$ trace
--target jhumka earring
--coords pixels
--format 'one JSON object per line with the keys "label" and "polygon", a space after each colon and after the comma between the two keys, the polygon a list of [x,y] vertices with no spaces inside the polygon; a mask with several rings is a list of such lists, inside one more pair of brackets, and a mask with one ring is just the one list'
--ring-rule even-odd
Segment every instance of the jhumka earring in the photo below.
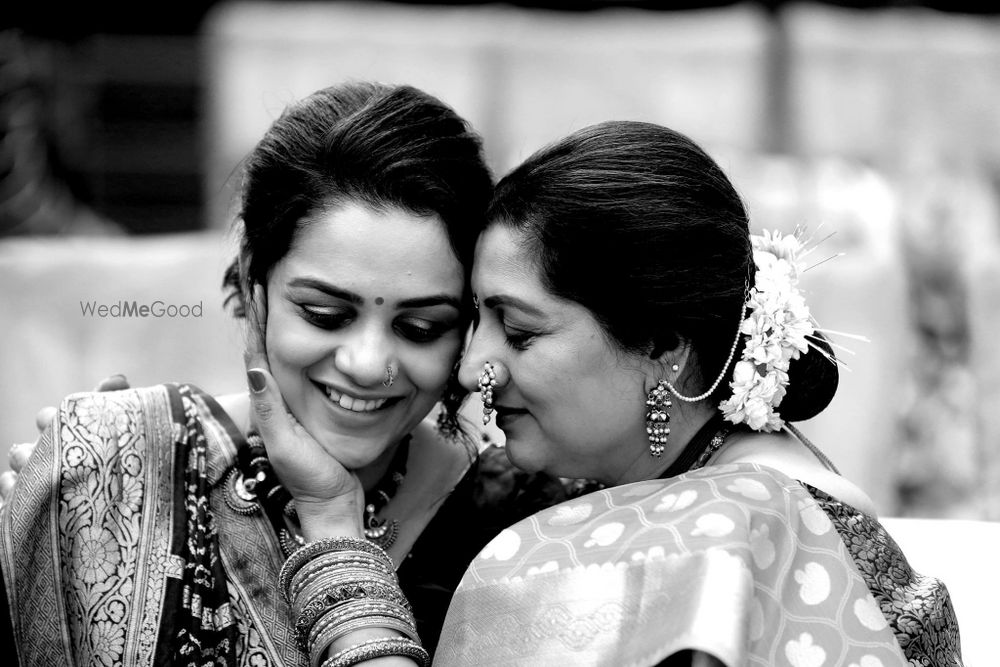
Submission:
{"label": "jhumka earring", "polygon": [[672,405],[666,380],[660,380],[655,388],[648,393],[646,403],[648,410],[646,416],[646,429],[649,441],[649,446],[651,455],[658,458],[662,455],[670,429],[667,425],[671,417],[667,411]]}
{"label": "jhumka earring", "polygon": [[394,382],[395,377],[391,364],[386,366],[386,379],[382,382],[383,386],[387,387],[391,387]]}
{"label": "jhumka earring", "polygon": [[483,425],[488,424],[494,410],[493,405],[493,390],[496,385],[496,375],[492,363],[486,362],[483,370],[479,377],[479,385],[480,395],[483,405]]}

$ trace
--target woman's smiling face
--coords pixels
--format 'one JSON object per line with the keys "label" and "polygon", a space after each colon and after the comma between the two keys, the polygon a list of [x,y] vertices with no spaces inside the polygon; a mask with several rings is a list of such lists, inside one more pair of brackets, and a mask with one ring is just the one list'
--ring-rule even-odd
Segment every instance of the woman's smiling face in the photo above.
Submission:
{"label": "woman's smiling face", "polygon": [[[273,267],[267,281],[267,316],[266,345],[270,367],[290,411],[303,427],[348,469],[359,469],[374,462],[386,449],[411,432],[439,400],[460,351],[466,322],[463,316],[464,272],[448,240],[443,221],[436,215],[420,216],[396,207],[376,209],[359,202],[348,202],[318,214],[301,227],[287,255]],[[386,387],[387,367],[392,367],[393,382]]]}

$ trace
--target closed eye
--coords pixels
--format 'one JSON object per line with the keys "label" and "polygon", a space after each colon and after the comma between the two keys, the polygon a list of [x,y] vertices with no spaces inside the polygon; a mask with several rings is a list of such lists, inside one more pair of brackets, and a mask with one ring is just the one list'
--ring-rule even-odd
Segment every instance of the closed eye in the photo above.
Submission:
{"label": "closed eye", "polygon": [[456,327],[457,323],[431,320],[420,318],[411,317],[398,320],[394,326],[395,330],[406,339],[416,343],[429,343],[437,340]]}
{"label": "closed eye", "polygon": [[298,304],[300,315],[311,324],[319,328],[326,330],[333,330],[343,327],[351,321],[355,314],[352,310],[336,307],[326,307]]}
{"label": "closed eye", "polygon": [[522,351],[528,348],[533,340],[538,335],[536,332],[518,329],[507,326],[504,327],[505,342],[512,348],[516,350]]}

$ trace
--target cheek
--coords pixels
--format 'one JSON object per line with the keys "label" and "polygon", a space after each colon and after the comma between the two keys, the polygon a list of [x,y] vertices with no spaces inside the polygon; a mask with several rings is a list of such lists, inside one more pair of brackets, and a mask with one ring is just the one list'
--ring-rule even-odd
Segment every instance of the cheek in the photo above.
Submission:
{"label": "cheek", "polygon": [[617,437],[632,420],[633,415],[644,407],[644,397],[635,394],[635,379],[621,375],[620,370],[609,366],[601,355],[595,358],[581,351],[574,359],[575,363],[545,372],[543,365],[537,365],[530,377],[530,384],[519,382],[519,389],[530,398],[543,426],[553,438],[560,441],[573,443],[574,448],[584,448],[586,443],[599,443],[611,436]]}
{"label": "cheek", "polygon": [[457,360],[461,346],[461,338],[456,334],[425,348],[416,348],[409,352],[405,360],[407,372],[410,380],[419,390],[433,393],[435,401],[443,389]]}
{"label": "cheek", "polygon": [[302,321],[296,322],[290,317],[279,315],[269,319],[266,337],[266,347],[268,359],[273,371],[283,370],[288,371],[296,371],[315,363],[323,357],[325,348],[322,343],[322,336],[309,330]]}

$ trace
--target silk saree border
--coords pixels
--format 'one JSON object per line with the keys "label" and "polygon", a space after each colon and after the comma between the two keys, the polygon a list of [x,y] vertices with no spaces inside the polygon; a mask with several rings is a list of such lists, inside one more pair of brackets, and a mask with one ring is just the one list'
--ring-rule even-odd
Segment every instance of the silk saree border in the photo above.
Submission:
{"label": "silk saree border", "polygon": [[[185,536],[185,500],[177,490],[189,456],[188,439],[200,431],[205,440],[203,464],[210,512],[219,526],[219,551],[230,599],[218,621],[237,624],[237,663],[259,665],[303,665],[307,658],[291,639],[285,604],[266,584],[275,579],[283,556],[267,520],[231,514],[220,499],[225,472],[232,466],[242,435],[215,399],[190,385],[159,385],[119,392],[74,394],[63,400],[52,426],[44,433],[0,519],[0,552],[21,664],[70,665],[139,665],[170,664],[169,634],[178,609],[163,610],[181,591],[184,562],[179,555]],[[197,419],[194,431],[184,426]]]}
{"label": "silk saree border", "polygon": [[[170,554],[172,459],[173,430],[168,392],[163,386],[123,392],[75,394],[65,399],[24,470],[0,523],[4,548],[4,569],[20,659],[25,664],[67,665],[78,664],[153,664],[159,615],[159,596],[168,576],[177,576],[180,562]],[[143,590],[136,590],[135,581],[143,581]]]}

